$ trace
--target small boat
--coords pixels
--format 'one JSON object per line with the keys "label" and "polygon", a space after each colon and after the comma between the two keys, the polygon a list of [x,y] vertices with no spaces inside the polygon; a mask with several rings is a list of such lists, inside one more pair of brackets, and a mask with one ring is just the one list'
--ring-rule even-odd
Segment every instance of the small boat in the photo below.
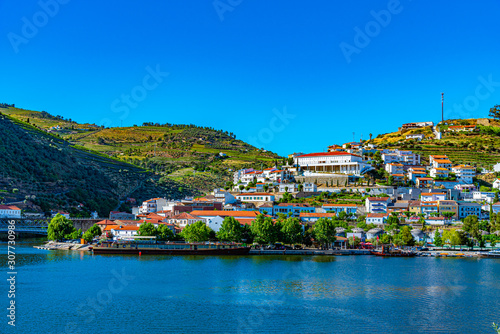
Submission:
{"label": "small boat", "polygon": [[129,254],[134,255],[248,255],[250,248],[244,245],[235,243],[187,243],[165,242],[158,242],[155,240],[134,240],[130,241],[105,241],[88,249],[94,254],[120,254],[125,255]]}
{"label": "small boat", "polygon": [[370,251],[372,255],[388,257],[412,257],[416,256],[416,253],[412,251],[397,250],[392,248],[392,247],[384,245],[382,245],[382,249],[380,251],[378,250],[372,250]]}

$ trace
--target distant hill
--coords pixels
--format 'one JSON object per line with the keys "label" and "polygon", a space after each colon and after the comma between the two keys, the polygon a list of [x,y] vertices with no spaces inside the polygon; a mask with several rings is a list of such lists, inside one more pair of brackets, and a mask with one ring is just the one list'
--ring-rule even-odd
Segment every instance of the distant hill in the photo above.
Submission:
{"label": "distant hill", "polygon": [[[432,127],[427,127],[418,129],[404,130],[386,134],[382,134],[372,139],[372,143],[376,144],[380,148],[395,148],[411,150],[421,155],[426,162],[429,155],[438,154],[446,154],[455,164],[469,164],[490,169],[492,165],[500,162],[500,123],[496,120],[484,118],[478,119],[460,119],[446,120],[437,124],[437,128],[442,132],[442,139],[438,140],[434,138]],[[447,131],[449,127],[454,125],[473,125],[477,126],[477,130],[473,132],[451,132]],[[406,134],[420,134],[425,134],[426,139],[420,142],[415,140],[406,140]]]}
{"label": "distant hill", "polygon": [[0,162],[0,196],[8,200],[23,199],[27,196],[36,196],[35,203],[45,210],[51,207],[72,208],[83,202],[88,209],[105,214],[111,209],[118,207],[119,201],[127,197],[134,197],[140,200],[155,196],[178,197],[203,193],[217,187],[223,187],[232,180],[232,170],[249,166],[273,166],[280,157],[273,153],[258,149],[238,139],[230,132],[192,125],[183,125],[148,123],[138,126],[118,128],[106,128],[91,124],[81,124],[58,115],[17,108],[13,105],[0,104],[1,121],[0,128],[2,144]]}

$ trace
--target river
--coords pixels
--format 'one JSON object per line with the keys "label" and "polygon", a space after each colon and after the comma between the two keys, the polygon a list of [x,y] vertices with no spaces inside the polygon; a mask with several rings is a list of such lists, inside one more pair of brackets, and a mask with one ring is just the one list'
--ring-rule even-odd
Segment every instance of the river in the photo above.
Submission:
{"label": "river", "polygon": [[88,253],[37,250],[33,248],[33,243],[24,242],[16,248],[16,315],[15,330],[7,324],[8,290],[7,245],[2,242],[1,266],[4,277],[0,286],[3,302],[0,333],[163,333],[168,332],[187,333],[493,333],[492,322],[500,322],[500,259],[456,258],[383,258],[371,256],[245,256],[241,257],[161,256],[93,256]]}

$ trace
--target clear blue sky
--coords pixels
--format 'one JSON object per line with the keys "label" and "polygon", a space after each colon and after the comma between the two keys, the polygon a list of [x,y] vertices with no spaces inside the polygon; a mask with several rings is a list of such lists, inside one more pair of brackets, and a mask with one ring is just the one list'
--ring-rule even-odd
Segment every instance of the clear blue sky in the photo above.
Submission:
{"label": "clear blue sky", "polygon": [[[500,26],[498,22],[500,4],[497,0],[436,2],[419,0],[383,1],[267,1],[261,0],[179,1],[65,1],[55,9],[53,0],[41,0],[47,7],[34,0],[0,0],[0,100],[26,109],[43,110],[82,122],[101,123],[111,126],[141,124],[146,121],[195,124],[233,131],[239,138],[284,155],[296,151],[308,152],[323,151],[331,144],[352,141],[354,131],[356,139],[393,131],[403,122],[439,120],[441,111],[440,93],[445,92],[445,118],[487,117],[489,108],[500,103]],[[276,110],[283,114],[284,108],[289,116],[276,119]],[[158,68],[162,75],[150,76]],[[373,13],[381,13],[377,23]]]}

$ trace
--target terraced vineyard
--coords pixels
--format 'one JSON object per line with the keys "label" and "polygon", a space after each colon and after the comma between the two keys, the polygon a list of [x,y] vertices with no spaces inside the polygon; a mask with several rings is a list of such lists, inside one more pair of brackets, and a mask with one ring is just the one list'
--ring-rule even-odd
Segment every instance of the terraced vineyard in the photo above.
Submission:
{"label": "terraced vineyard", "polygon": [[[380,135],[372,141],[382,148],[397,148],[405,150],[411,150],[421,155],[424,162],[427,162],[429,155],[443,154],[448,156],[454,164],[468,164],[489,169],[495,164],[500,162],[500,136],[495,134],[500,132],[500,128],[497,121],[486,119],[470,119],[466,120],[454,120],[444,121],[448,125],[438,126],[446,130],[450,124],[459,124],[463,125],[467,124],[479,126],[477,130],[473,132],[443,132],[443,136],[441,140],[431,139],[426,139],[420,142],[413,140],[408,141],[404,139],[400,132],[396,132],[387,134]],[[487,127],[498,130],[492,131],[486,131]],[[480,124],[489,124],[485,127]]]}
{"label": "terraced vineyard", "polygon": [[[0,108],[1,112],[34,131],[40,131],[58,141],[69,142],[82,158],[102,164],[109,164],[113,161],[124,163],[135,168],[148,170],[179,183],[183,189],[198,187],[202,191],[213,190],[213,186],[221,187],[232,178],[232,170],[253,166],[272,166],[280,157],[273,153],[256,148],[240,140],[232,133],[225,131],[191,125],[158,124],[145,123],[141,126],[109,128],[100,127],[93,124],[80,124],[72,120],[42,112],[21,109],[12,107]],[[197,171],[196,175],[175,172],[185,170],[190,168]]]}

